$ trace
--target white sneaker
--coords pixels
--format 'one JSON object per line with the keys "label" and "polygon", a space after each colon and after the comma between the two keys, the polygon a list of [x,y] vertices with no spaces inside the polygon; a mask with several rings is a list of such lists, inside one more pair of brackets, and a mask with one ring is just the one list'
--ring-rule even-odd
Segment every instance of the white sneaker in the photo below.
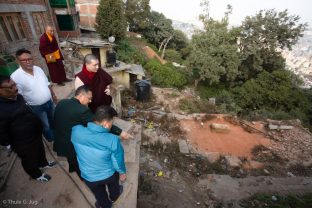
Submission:
{"label": "white sneaker", "polygon": [[43,173],[40,177],[36,178],[37,181],[44,182],[48,182],[51,178],[51,176],[47,174]]}

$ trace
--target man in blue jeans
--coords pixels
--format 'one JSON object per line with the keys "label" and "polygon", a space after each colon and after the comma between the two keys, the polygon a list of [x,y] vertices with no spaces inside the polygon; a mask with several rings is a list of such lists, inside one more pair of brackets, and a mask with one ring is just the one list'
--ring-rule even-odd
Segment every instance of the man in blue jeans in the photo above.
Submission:
{"label": "man in blue jeans", "polygon": [[[72,130],[71,140],[74,146],[77,156],[79,167],[81,172],[81,176],[84,180],[86,184],[94,194],[97,201],[95,205],[96,207],[107,208],[111,208],[113,202],[117,200],[122,191],[122,186],[119,185],[119,181],[126,181],[126,169],[124,159],[124,151],[118,136],[111,133],[110,132],[113,122],[114,117],[117,116],[117,112],[110,106],[100,106],[96,111],[93,121],[88,123],[86,127],[79,125],[73,127]],[[105,191],[107,187],[108,191]]]}
{"label": "man in blue jeans", "polygon": [[33,59],[31,53],[25,49],[21,49],[16,52],[16,57],[20,67],[11,75],[11,79],[16,83],[18,90],[19,94],[21,94],[34,113],[39,117],[43,125],[43,133],[45,137],[48,141],[52,141],[54,137],[53,136],[53,130],[52,123],[53,125],[54,104],[53,102],[57,103],[57,99],[51,87],[45,74],[41,68],[33,65]]}

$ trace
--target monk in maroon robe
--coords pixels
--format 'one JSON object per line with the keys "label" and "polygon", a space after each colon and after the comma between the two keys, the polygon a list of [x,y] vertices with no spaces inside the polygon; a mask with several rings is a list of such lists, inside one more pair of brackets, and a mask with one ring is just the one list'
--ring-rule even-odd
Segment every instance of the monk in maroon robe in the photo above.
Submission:
{"label": "monk in maroon robe", "polygon": [[84,85],[86,85],[91,89],[92,93],[92,100],[89,106],[94,113],[98,106],[105,105],[110,106],[112,102],[112,98],[110,95],[110,84],[112,84],[112,77],[104,70],[99,67],[99,61],[97,57],[91,54],[85,56],[85,62],[83,66],[82,71],[77,74],[76,73],[75,86],[76,90],[79,86]]}
{"label": "monk in maroon robe", "polygon": [[[62,82],[72,81],[71,80],[66,78],[66,75],[64,66],[62,60],[64,59],[60,50],[57,42],[55,37],[54,36],[54,31],[52,26],[47,26],[45,32],[40,38],[39,50],[46,62],[48,67],[50,77],[52,82],[62,86],[66,85]],[[50,58],[51,56],[56,60],[49,63],[49,60],[48,60],[46,55],[48,55],[48,53]]]}

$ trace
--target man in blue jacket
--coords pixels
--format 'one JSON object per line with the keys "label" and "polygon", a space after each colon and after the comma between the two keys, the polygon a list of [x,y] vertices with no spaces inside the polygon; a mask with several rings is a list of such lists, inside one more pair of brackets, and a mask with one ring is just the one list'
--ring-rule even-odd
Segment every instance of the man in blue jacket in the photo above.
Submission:
{"label": "man in blue jacket", "polygon": [[[114,117],[117,116],[117,112],[110,106],[100,106],[96,111],[94,118],[94,122],[89,122],[86,127],[79,125],[73,127],[72,131],[71,140],[75,149],[82,177],[95,196],[96,200],[96,207],[109,208],[111,207],[113,202],[117,200],[122,191],[122,186],[119,185],[119,181],[126,181],[126,169],[124,159],[124,150],[118,137],[110,132],[113,122]],[[108,190],[108,194],[106,190],[106,186]]]}

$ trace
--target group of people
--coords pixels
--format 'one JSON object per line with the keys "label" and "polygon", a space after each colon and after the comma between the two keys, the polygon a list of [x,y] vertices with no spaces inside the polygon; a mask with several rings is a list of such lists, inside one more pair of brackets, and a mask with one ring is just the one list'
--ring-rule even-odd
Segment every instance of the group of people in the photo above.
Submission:
{"label": "group of people", "polygon": [[[53,150],[60,156],[67,157],[69,172],[75,172],[86,184],[94,194],[97,201],[95,207],[110,208],[120,195],[123,188],[118,182],[126,180],[126,171],[123,148],[119,139],[128,139],[132,137],[113,124],[117,113],[111,106],[110,86],[113,80],[109,74],[100,68],[98,58],[92,54],[86,55],[82,71],[75,76],[75,97],[58,101],[49,81],[41,68],[33,64],[33,58],[31,52],[25,49],[21,49],[16,52],[16,58],[20,66],[10,77],[0,76],[0,144],[11,148],[20,157],[22,165],[26,173],[32,178],[42,182],[48,182],[52,177],[45,173],[43,169],[56,167],[56,161],[47,161],[42,137],[42,133],[46,140],[53,143]],[[56,58],[56,62],[47,63],[49,70],[51,81],[61,85],[67,80],[65,73],[61,76],[55,70],[64,71],[62,56],[54,36],[47,32],[41,37],[39,50],[48,61],[45,53],[52,54]],[[52,27],[48,26],[45,31],[53,32]],[[51,47],[45,47],[51,43]]]}

